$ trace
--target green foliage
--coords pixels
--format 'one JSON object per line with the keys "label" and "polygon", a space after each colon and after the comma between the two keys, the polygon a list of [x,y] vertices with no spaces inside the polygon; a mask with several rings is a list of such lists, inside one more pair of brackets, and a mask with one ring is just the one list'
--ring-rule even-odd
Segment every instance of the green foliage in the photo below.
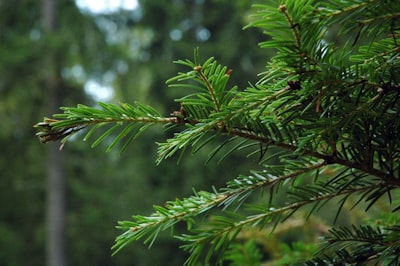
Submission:
{"label": "green foliage", "polygon": [[253,241],[250,240],[243,244],[236,243],[231,245],[230,248],[226,251],[225,256],[225,261],[229,261],[231,266],[241,266],[245,265],[249,266],[254,265],[260,265],[261,260],[262,256],[259,250]]}
{"label": "green foliage", "polygon": [[[250,227],[275,228],[301,209],[307,210],[307,217],[317,214],[332,201],[337,202],[335,221],[343,207],[350,202],[353,208],[361,205],[367,210],[373,209],[380,201],[385,201],[395,215],[399,207],[393,199],[399,195],[400,177],[400,109],[399,92],[400,48],[397,38],[400,33],[399,17],[400,5],[397,1],[333,1],[325,2],[306,0],[296,1],[286,0],[277,6],[275,1],[255,6],[256,10],[250,26],[260,28],[273,39],[261,42],[261,47],[274,48],[276,52],[259,81],[242,90],[228,84],[232,71],[210,58],[201,64],[196,50],[194,61],[187,60],[175,62],[188,68],[187,72],[183,72],[167,81],[171,88],[184,88],[188,94],[176,100],[182,107],[167,117],[162,116],[152,108],[138,103],[134,106],[127,104],[100,104],[102,110],[80,105],[75,108],[63,108],[64,112],[37,125],[41,142],[65,138],[86,127],[92,126],[86,137],[104,125],[113,125],[94,141],[93,146],[111,137],[110,150],[130,134],[122,149],[149,125],[164,124],[176,133],[158,147],[158,163],[191,147],[193,154],[206,146],[217,143],[209,158],[220,152],[224,158],[239,150],[247,150],[249,156],[257,157],[262,170],[251,171],[228,182],[224,188],[195,192],[189,197],[168,202],[163,206],[154,206],[154,212],[151,216],[134,215],[131,221],[121,221],[117,227],[125,231],[117,239],[113,249],[117,252],[133,241],[142,240],[151,246],[162,231],[170,230],[174,236],[183,242],[182,248],[190,253],[187,265],[194,265],[202,259],[206,262],[241,257],[230,245],[242,230]],[[333,227],[325,238],[326,243],[316,256],[305,264],[349,263],[356,264],[371,262],[386,265],[398,264],[399,232],[398,222],[383,226],[360,225]],[[257,191],[262,191],[269,199],[252,204],[249,199]],[[329,33],[344,37],[352,35],[345,44],[328,41]],[[178,223],[186,223],[187,234],[174,235],[174,226]],[[258,259],[254,246],[249,245],[244,248]],[[221,143],[213,142],[221,136],[227,140]],[[287,199],[283,202],[276,199],[282,196]],[[121,132],[112,136],[119,127]]]}
{"label": "green foliage", "polygon": [[[344,227],[337,227],[330,230],[330,236],[325,237],[326,243],[320,251],[321,255],[317,256],[305,265],[326,264],[344,264],[357,265],[364,264],[371,260],[378,265],[398,265],[400,262],[400,255],[398,252],[399,244],[398,244],[400,228],[396,225],[386,228],[381,229],[380,227],[375,228],[368,225],[362,225],[362,226],[350,228]],[[331,252],[324,252],[329,248]]]}
{"label": "green foliage", "polygon": [[285,244],[286,243],[281,244],[282,249],[284,254],[281,258],[274,261],[274,265],[292,265],[298,263],[299,261],[303,261],[309,259],[316,252],[317,248],[314,244],[307,244],[300,242],[296,242],[291,245]]}
{"label": "green foliage", "polygon": [[[42,130],[37,134],[41,142],[46,142],[54,140],[59,140],[63,143],[74,133],[88,126],[94,125],[87,133],[84,138],[85,141],[90,138],[96,129],[103,126],[114,124],[105,132],[93,142],[92,147],[95,147],[102,142],[119,128],[124,127],[115,138],[108,146],[107,151],[111,151],[114,146],[124,138],[129,136],[121,150],[124,150],[130,142],[147,128],[155,123],[169,123],[170,119],[160,117],[159,113],[151,107],[136,103],[135,106],[127,103],[122,103],[118,105],[99,103],[101,110],[81,104],[74,108],[68,107],[62,108],[65,113],[53,116],[61,120],[49,119],[47,117],[43,123],[39,123],[34,126]],[[128,123],[130,124],[125,127],[122,126]]]}

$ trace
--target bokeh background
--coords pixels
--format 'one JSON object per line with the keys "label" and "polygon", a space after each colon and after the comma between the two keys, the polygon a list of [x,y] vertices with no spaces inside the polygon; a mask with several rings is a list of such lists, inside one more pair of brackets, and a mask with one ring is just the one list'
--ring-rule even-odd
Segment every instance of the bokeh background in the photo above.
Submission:
{"label": "bokeh background", "polygon": [[[178,249],[179,244],[165,232],[150,250],[141,243],[134,243],[115,256],[111,256],[114,239],[121,232],[115,228],[118,220],[127,220],[134,214],[151,214],[152,206],[175,198],[189,196],[193,187],[198,190],[224,186],[225,182],[257,164],[256,160],[245,160],[240,156],[234,156],[220,164],[213,161],[204,165],[210,150],[201,150],[194,159],[188,152],[177,166],[175,157],[156,166],[156,141],[162,141],[171,134],[158,127],[145,133],[121,155],[117,148],[107,154],[103,145],[90,149],[91,141],[83,142],[81,134],[73,138],[59,152],[59,143],[40,144],[35,135],[34,124],[60,111],[59,106],[74,106],[79,103],[95,106],[97,101],[114,102],[128,102],[139,101],[153,106],[166,116],[180,107],[172,100],[185,94],[183,90],[169,88],[164,82],[179,72],[188,70],[172,63],[175,59],[192,59],[194,48],[199,47],[201,60],[214,55],[218,61],[232,69],[231,84],[243,88],[257,81],[266,64],[270,51],[260,49],[257,44],[266,38],[256,29],[242,29],[248,23],[251,6],[255,1],[245,0],[176,0],[100,1],[94,6],[83,0],[0,0],[0,243],[0,265],[166,265],[183,265],[186,255]],[[104,8],[98,8],[101,3],[105,4]]]}

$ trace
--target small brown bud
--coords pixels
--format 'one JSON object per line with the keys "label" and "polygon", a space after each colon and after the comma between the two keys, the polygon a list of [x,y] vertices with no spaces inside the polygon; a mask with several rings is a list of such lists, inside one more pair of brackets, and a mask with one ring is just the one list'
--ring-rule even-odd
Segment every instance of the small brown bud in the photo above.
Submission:
{"label": "small brown bud", "polygon": [[302,88],[300,82],[301,81],[288,81],[288,86],[290,90],[298,90]]}

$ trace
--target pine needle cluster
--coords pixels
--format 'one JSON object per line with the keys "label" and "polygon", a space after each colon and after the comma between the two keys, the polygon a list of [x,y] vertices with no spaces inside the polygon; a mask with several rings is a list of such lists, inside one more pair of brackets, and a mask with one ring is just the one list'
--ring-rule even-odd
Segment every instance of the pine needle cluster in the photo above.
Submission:
{"label": "pine needle cluster", "polygon": [[[187,234],[173,236],[182,241],[182,248],[190,253],[186,265],[195,265],[200,261],[207,263],[214,259],[222,263],[225,257],[236,257],[230,246],[240,232],[252,227],[276,229],[286,220],[302,210],[307,210],[307,217],[316,214],[330,202],[336,202],[335,220],[349,201],[354,207],[363,205],[366,211],[376,208],[377,202],[384,199],[391,209],[384,220],[362,225],[334,227],[323,237],[321,249],[313,257],[299,263],[306,265],[360,265],[370,263],[382,265],[400,265],[400,227],[398,216],[399,206],[400,167],[400,2],[395,0],[340,0],[324,1],[302,0],[285,0],[277,5],[277,1],[267,1],[261,5],[255,5],[250,27],[260,28],[268,37],[259,46],[277,51],[256,83],[244,89],[229,85],[229,77],[235,73],[212,58],[200,63],[197,49],[193,60],[181,60],[176,63],[186,66],[188,70],[168,80],[169,87],[180,87],[194,92],[176,100],[181,107],[167,116],[162,115],[152,107],[139,103],[99,104],[100,109],[82,105],[62,108],[63,112],[36,125],[41,142],[60,140],[64,143],[68,137],[85,128],[89,128],[84,139],[92,138],[93,132],[106,128],[102,134],[94,140],[92,147],[111,137],[108,151],[122,143],[122,150],[151,125],[164,124],[167,130],[173,129],[176,133],[164,142],[158,144],[158,163],[178,153],[183,153],[189,149],[194,153],[206,146],[217,145],[209,158],[220,152],[224,158],[239,150],[250,150],[249,155],[259,156],[260,171],[252,170],[229,181],[225,187],[208,191],[194,191],[192,196],[167,202],[162,206],[154,206],[154,212],[151,216],[134,215],[131,221],[121,221],[117,227],[124,231],[117,239],[113,248],[116,253],[133,241],[141,240],[151,246],[161,231],[172,230],[177,223],[186,223]],[[267,200],[257,204],[247,204],[249,197],[260,191]],[[207,219],[201,218],[203,213],[211,213]],[[226,140],[221,143],[214,141],[222,137]],[[283,195],[285,202],[275,201]],[[233,143],[228,150],[222,148]],[[253,250],[253,246],[247,246],[247,250]]]}

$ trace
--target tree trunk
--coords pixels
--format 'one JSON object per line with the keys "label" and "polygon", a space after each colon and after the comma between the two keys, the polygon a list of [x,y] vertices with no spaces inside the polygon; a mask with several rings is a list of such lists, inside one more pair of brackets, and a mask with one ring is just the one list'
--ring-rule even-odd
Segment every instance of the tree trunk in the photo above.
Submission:
{"label": "tree trunk", "polygon": [[[59,144],[53,143],[48,144],[47,159],[47,186],[46,191],[47,195],[46,214],[46,264],[49,266],[63,266],[67,265],[65,243],[65,177],[63,153],[59,151]],[[48,53],[44,55],[44,59],[46,92],[49,103],[48,105],[49,113],[56,113],[62,101],[61,80],[59,77],[59,70],[57,65],[55,55],[58,53],[50,48]],[[54,35],[57,30],[56,20],[57,0],[43,0],[42,4],[43,12],[43,25],[47,35]]]}
{"label": "tree trunk", "polygon": [[47,189],[47,195],[46,218],[47,226],[46,252],[47,266],[63,266],[67,265],[66,261],[65,242],[65,187],[64,164],[63,157],[58,148],[53,142],[48,149]]}

